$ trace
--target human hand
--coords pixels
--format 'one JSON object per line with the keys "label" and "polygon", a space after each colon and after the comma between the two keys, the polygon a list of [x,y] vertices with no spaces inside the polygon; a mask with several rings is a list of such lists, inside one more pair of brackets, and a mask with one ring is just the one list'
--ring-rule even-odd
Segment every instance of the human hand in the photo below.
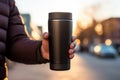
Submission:
{"label": "human hand", "polygon": [[[41,52],[44,59],[48,59],[49,61],[49,42],[48,41],[49,35],[46,31],[43,35],[42,45],[41,48]],[[70,45],[70,48],[68,52],[69,53],[69,57],[71,60],[74,56],[75,50],[76,45],[74,41],[75,41],[76,38],[74,37],[72,37],[72,41]]]}

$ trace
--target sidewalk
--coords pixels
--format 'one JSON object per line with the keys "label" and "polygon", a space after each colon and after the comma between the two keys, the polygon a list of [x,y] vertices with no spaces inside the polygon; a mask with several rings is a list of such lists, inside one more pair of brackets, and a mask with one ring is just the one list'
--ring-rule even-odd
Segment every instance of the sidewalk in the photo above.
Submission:
{"label": "sidewalk", "polygon": [[9,70],[9,80],[49,80],[50,76],[49,72],[48,74],[49,70],[49,67],[48,66],[49,64],[36,65],[28,65],[16,63],[14,67],[13,68]]}
{"label": "sidewalk", "polygon": [[[36,65],[29,65],[19,64],[17,63],[14,67],[14,68],[9,70],[9,80],[89,80],[89,78],[92,78],[93,74],[92,76],[91,71],[88,70],[87,67],[82,58],[80,58],[76,53],[74,60],[73,58],[71,62],[72,66],[71,64],[71,69],[67,71],[53,71],[49,69],[49,64],[47,63],[48,64]],[[88,75],[85,75],[86,74]]]}

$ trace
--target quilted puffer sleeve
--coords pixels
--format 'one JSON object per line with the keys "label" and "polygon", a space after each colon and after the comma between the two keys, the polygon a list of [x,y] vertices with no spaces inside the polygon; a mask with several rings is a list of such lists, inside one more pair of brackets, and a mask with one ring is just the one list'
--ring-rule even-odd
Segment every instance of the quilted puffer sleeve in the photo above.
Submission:
{"label": "quilted puffer sleeve", "polygon": [[41,53],[40,48],[42,43],[41,41],[31,40],[28,38],[24,30],[24,26],[21,20],[20,15],[18,9],[15,4],[14,0],[8,0],[10,1],[9,4],[10,8],[9,21],[7,35],[7,52],[6,54],[7,58],[12,59],[10,60],[16,61],[22,63],[28,64],[32,64],[45,63],[49,61],[45,59],[41,56]]}

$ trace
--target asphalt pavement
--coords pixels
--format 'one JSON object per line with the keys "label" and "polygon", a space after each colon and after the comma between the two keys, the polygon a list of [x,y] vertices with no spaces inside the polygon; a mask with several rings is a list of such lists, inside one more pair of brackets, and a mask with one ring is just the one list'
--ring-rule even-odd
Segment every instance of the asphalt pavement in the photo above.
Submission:
{"label": "asphalt pavement", "polygon": [[49,63],[45,64],[37,65],[28,65],[17,63],[14,64],[10,70],[9,68],[9,77],[8,75],[9,80],[120,80],[120,55],[118,58],[114,59],[106,59],[98,58],[94,56],[87,54],[89,53],[80,54],[82,53],[77,53],[73,59],[71,61],[71,69],[67,71],[53,71],[49,69]]}

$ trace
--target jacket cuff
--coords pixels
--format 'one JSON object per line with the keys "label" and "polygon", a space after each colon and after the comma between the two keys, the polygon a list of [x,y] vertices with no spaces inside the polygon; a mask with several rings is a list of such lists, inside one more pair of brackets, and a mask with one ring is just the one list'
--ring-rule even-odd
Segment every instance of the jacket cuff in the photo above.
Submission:
{"label": "jacket cuff", "polygon": [[48,60],[43,58],[41,53],[40,48],[42,46],[39,45],[37,49],[36,55],[37,57],[37,62],[40,64],[44,63],[48,63],[50,61]]}

